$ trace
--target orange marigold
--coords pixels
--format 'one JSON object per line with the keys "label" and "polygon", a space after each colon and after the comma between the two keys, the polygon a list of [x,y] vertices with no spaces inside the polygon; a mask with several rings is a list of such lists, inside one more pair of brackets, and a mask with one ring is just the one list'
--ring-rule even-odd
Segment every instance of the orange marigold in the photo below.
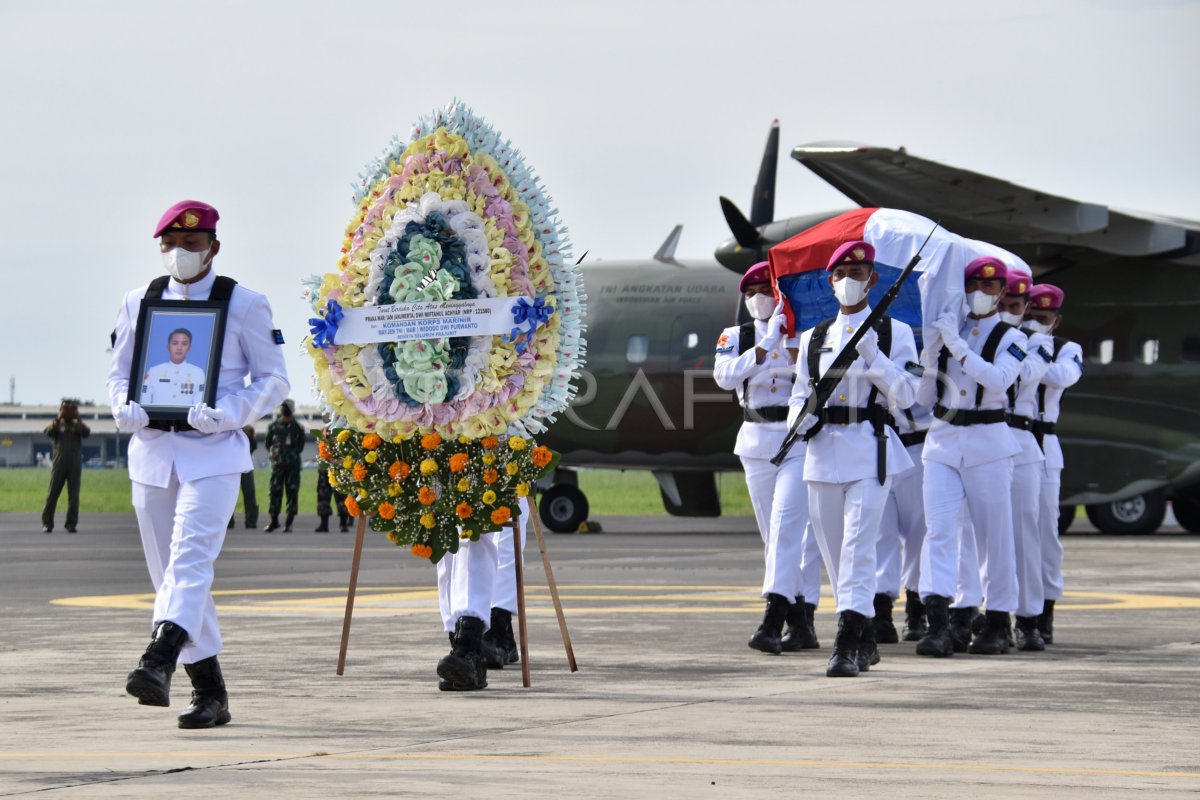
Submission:
{"label": "orange marigold", "polygon": [[380,517],[386,520],[390,520],[395,516],[396,510],[392,504],[385,502],[379,505],[377,512]]}
{"label": "orange marigold", "polygon": [[442,443],[442,439],[440,435],[436,433],[431,433],[421,438],[421,446],[426,450],[433,450],[439,447]]}
{"label": "orange marigold", "polygon": [[494,524],[503,524],[507,522],[511,519],[511,510],[506,506],[501,506],[492,511],[490,516],[491,520]]}
{"label": "orange marigold", "polygon": [[430,546],[422,544],[415,544],[411,546],[411,551],[414,556],[421,558],[429,558],[432,554],[432,549]]}
{"label": "orange marigold", "polygon": [[484,483],[489,485],[494,484],[497,482],[499,476],[497,470],[490,468],[482,472],[482,479]]}
{"label": "orange marigold", "polygon": [[367,477],[368,471],[365,465],[360,462],[353,464],[352,473],[354,480],[362,482]]}
{"label": "orange marigold", "polygon": [[418,499],[421,504],[427,506],[431,505],[436,501],[437,497],[436,492],[428,486],[422,486],[418,493]]}
{"label": "orange marigold", "polygon": [[382,440],[380,436],[374,433],[371,433],[364,436],[362,440],[362,447],[367,450],[374,450],[382,444]]}
{"label": "orange marigold", "polygon": [[469,457],[467,453],[460,452],[452,455],[449,460],[449,466],[452,473],[460,472],[465,469],[469,461]]}
{"label": "orange marigold", "polygon": [[411,472],[411,468],[406,462],[400,461],[394,461],[389,468],[389,475],[392,480],[404,480]]}
{"label": "orange marigold", "polygon": [[359,505],[354,497],[347,496],[344,502],[347,512],[352,516],[359,516],[361,512]]}
{"label": "orange marigold", "polygon": [[495,449],[498,445],[498,438],[495,436],[487,436],[482,441],[482,446],[486,449]]}
{"label": "orange marigold", "polygon": [[333,461],[334,456],[324,439],[318,441],[318,456],[320,460],[327,461]]}
{"label": "orange marigold", "polygon": [[553,453],[550,449],[543,445],[536,448],[531,452],[531,460],[534,465],[540,468],[548,465],[551,461],[553,457]]}
{"label": "orange marigold", "polygon": [[473,513],[473,509],[471,505],[465,502],[460,502],[455,509],[456,513],[460,518],[464,519],[468,517]]}

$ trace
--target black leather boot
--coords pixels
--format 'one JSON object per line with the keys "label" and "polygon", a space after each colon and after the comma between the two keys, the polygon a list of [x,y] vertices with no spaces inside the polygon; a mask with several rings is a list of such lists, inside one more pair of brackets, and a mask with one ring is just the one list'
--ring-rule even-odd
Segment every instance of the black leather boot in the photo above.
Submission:
{"label": "black leather boot", "polygon": [[839,614],[837,631],[832,654],[827,665],[826,677],[857,677],[860,671],[857,660],[857,654],[863,629],[869,622],[864,616],[853,611],[844,611]]}
{"label": "black leather boot", "polygon": [[314,530],[314,532],[325,533],[329,532],[329,515],[321,515],[319,525]]}
{"label": "black leather boot", "polygon": [[505,664],[514,664],[521,660],[512,622],[512,613],[505,608],[493,607],[491,611],[491,629],[489,633],[494,634],[493,639],[504,658]]}
{"label": "black leather boot", "polygon": [[208,728],[227,724],[231,719],[228,703],[228,696],[217,657],[213,656],[190,665],[185,663],[184,667],[191,680],[193,688],[190,705],[178,718],[179,727],[185,729],[195,729]]}
{"label": "black leather boot", "polygon": [[950,633],[955,653],[966,652],[971,641],[974,623],[979,615],[978,607],[949,608]]}
{"label": "black leather boot", "polygon": [[874,617],[871,622],[875,642],[885,644],[899,643],[899,637],[893,621],[893,610],[894,600],[888,594],[878,593],[874,597]]}
{"label": "black leather boot", "polygon": [[180,652],[187,641],[188,635],[184,629],[171,622],[164,622],[157,626],[152,641],[141,658],[138,667],[127,675],[126,692],[138,698],[140,704],[165,707],[169,706],[169,694],[170,684]]}
{"label": "black leather boot", "polygon": [[347,515],[339,515],[339,526],[340,532],[344,533],[349,531],[350,525],[350,517]]}
{"label": "black leather boot", "polygon": [[450,653],[438,662],[437,673],[444,683],[439,683],[439,688],[446,690],[445,683],[449,684],[449,691],[468,691],[486,688],[486,663],[481,651],[483,628],[483,621],[477,618],[464,616],[459,618],[452,640],[452,648]]}
{"label": "black leather boot", "polygon": [[801,650],[820,648],[811,626],[812,614],[811,610],[816,608],[810,604],[806,604],[803,595],[798,595],[795,603],[789,605],[785,619],[787,628],[781,639],[781,649],[785,652],[793,652]]}
{"label": "black leather boot", "polygon": [[270,514],[270,521],[264,532],[269,533],[278,530],[280,526],[278,514]]}
{"label": "black leather boot", "polygon": [[927,632],[918,642],[916,646],[916,654],[924,656],[943,657],[952,656],[955,650],[950,631],[949,610],[950,598],[942,596],[932,595],[925,600],[924,607],[928,622]]}
{"label": "black leather boot", "polygon": [[492,608],[490,627],[483,635],[481,639],[481,652],[485,660],[488,669],[503,669],[507,661],[507,654],[499,643],[500,632],[497,626],[497,608]]}
{"label": "black leather boot", "polygon": [[781,633],[790,603],[786,597],[771,592],[767,597],[763,621],[747,644],[753,649],[772,654],[780,654],[782,650]]}
{"label": "black leather boot", "polygon": [[905,620],[901,636],[904,641],[919,641],[927,632],[925,613],[925,607],[921,600],[918,592],[906,589],[905,610]]}
{"label": "black leather boot", "polygon": [[968,647],[968,652],[974,654],[997,655],[1006,653],[1010,650],[1011,632],[1011,620],[1008,612],[995,611],[988,609],[985,614],[983,630],[972,639]]}
{"label": "black leather boot", "polygon": [[1038,616],[1030,617],[1016,616],[1016,646],[1019,651],[1045,651],[1045,644],[1038,629]]}
{"label": "black leather boot", "polygon": [[804,649],[818,649],[820,646],[819,641],[815,632],[814,621],[816,608],[816,604],[812,603],[805,603],[805,615],[809,639],[808,643],[810,646]]}
{"label": "black leather boot", "polygon": [[1038,618],[1038,629],[1044,644],[1049,645],[1053,643],[1053,621],[1055,602],[1054,600],[1045,600],[1042,614]]}
{"label": "black leather boot", "polygon": [[284,533],[292,533],[292,526],[295,516],[295,514],[288,513],[286,517],[284,529]]}
{"label": "black leather boot", "polygon": [[870,667],[879,663],[881,659],[877,644],[875,627],[871,619],[865,619],[860,636],[856,662],[860,673],[869,671]]}

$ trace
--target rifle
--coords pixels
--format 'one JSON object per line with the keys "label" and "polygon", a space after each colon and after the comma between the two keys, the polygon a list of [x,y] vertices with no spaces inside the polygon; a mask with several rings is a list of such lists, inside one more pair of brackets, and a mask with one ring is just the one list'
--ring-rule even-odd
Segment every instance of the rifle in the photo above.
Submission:
{"label": "rifle", "polygon": [[813,391],[807,398],[803,411],[789,429],[776,455],[770,459],[771,464],[778,466],[783,462],[799,435],[796,430],[800,422],[809,414],[816,414],[825,406],[852,363],[858,358],[857,345],[866,332],[876,327],[896,297],[902,285],[921,260],[921,253],[940,224],[938,220],[927,237],[878,304],[854,333],[816,384]]}

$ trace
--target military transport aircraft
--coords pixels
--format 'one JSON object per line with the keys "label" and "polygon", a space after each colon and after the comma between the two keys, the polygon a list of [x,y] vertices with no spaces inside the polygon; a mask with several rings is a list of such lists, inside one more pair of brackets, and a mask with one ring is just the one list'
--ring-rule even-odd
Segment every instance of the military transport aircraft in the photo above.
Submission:
{"label": "military transport aircraft", "polygon": [[[1088,357],[1083,380],[1066,395],[1059,431],[1066,459],[1062,488],[1064,526],[1082,503],[1094,525],[1107,532],[1151,532],[1161,524],[1169,500],[1182,527],[1200,532],[1200,329],[1194,323],[1200,292],[1200,222],[1118,211],[1047,194],[894,150],[840,142],[796,146],[791,156],[860,205],[903,209],[937,219],[957,234],[998,244],[1026,259],[1040,278],[1062,286],[1068,299],[1061,334],[1082,344]],[[673,255],[681,230],[675,229],[652,260],[595,263],[584,269],[588,295],[588,372],[577,403],[549,432],[548,442],[564,454],[563,465],[652,470],[669,513],[688,516],[719,516],[715,472],[741,468],[731,449],[742,417],[739,405],[711,381],[713,345],[721,329],[746,319],[737,289],[738,276],[774,245],[846,209],[775,220],[773,207],[779,128],[772,124],[748,219],[728,198],[720,201],[734,236],[717,247],[717,262],[679,262]],[[543,519],[555,530],[573,530],[588,512],[570,469],[560,469],[541,506]]]}

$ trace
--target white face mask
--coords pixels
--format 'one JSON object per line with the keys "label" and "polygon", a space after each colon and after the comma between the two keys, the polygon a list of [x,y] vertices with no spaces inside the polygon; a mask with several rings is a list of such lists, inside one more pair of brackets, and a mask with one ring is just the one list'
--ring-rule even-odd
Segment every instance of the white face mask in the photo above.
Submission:
{"label": "white face mask", "polygon": [[999,296],[991,296],[980,290],[967,293],[966,300],[971,312],[978,317],[983,317],[989,315],[996,307],[999,300]]}
{"label": "white face mask", "polygon": [[1036,333],[1049,335],[1053,331],[1053,326],[1042,323],[1036,320],[1031,319],[1026,321],[1026,327]]}
{"label": "white face mask", "polygon": [[833,293],[842,307],[852,307],[858,304],[866,297],[868,281],[860,281],[846,277],[833,283]]}
{"label": "white face mask", "polygon": [[211,248],[198,252],[192,252],[178,246],[162,253],[163,264],[169,274],[178,281],[184,282],[192,279],[203,272],[205,268],[205,260]]}
{"label": "white face mask", "polygon": [[776,300],[772,295],[766,294],[755,294],[745,299],[745,304],[747,309],[753,318],[759,320],[765,320],[769,319],[776,305]]}
{"label": "white face mask", "polygon": [[1007,312],[1001,312],[999,316],[1002,321],[1016,327],[1020,327],[1024,318],[1020,315]]}

